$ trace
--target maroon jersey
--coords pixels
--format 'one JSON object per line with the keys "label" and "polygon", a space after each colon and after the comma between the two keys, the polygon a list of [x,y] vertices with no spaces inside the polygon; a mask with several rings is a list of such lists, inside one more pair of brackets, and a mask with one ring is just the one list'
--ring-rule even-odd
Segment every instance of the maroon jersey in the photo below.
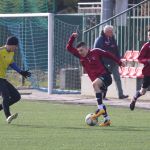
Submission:
{"label": "maroon jersey", "polygon": [[141,49],[138,59],[140,63],[144,64],[144,66],[142,72],[144,76],[150,76],[150,62],[149,64],[150,58],[150,42],[148,42],[144,44]]}
{"label": "maroon jersey", "polygon": [[100,49],[96,48],[88,51],[88,55],[87,53],[86,57],[81,56],[78,52],[76,48],[73,47],[73,43],[75,39],[73,36],[71,36],[68,42],[67,46],[67,50],[73,54],[75,56],[79,58],[81,63],[91,80],[92,81],[93,81],[100,76],[107,73],[106,69],[102,62],[101,61],[102,57],[105,57],[113,59],[114,61],[120,65],[121,65],[121,61],[116,57],[110,53]]}

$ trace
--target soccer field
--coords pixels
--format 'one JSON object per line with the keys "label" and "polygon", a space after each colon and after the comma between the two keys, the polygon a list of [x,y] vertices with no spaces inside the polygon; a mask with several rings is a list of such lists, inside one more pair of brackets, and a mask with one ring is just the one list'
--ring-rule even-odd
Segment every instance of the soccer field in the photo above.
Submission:
{"label": "soccer field", "polygon": [[92,127],[85,125],[84,119],[86,115],[96,109],[96,106],[74,105],[58,104],[54,104],[46,102],[29,102],[23,101],[18,103],[12,107],[13,112],[18,112],[20,116],[9,125],[5,121],[4,115],[1,111],[0,120],[0,150],[99,150],[146,150],[150,149],[150,110],[145,110],[137,109],[133,112],[126,108],[122,108],[108,107],[112,121],[112,126],[108,127],[100,127],[96,126]]}

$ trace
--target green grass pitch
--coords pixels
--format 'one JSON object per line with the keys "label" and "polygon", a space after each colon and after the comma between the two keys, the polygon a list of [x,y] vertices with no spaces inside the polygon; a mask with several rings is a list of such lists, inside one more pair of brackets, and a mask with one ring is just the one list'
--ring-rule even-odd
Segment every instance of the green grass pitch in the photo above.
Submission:
{"label": "green grass pitch", "polygon": [[75,105],[59,104],[54,104],[46,102],[32,102],[22,101],[11,107],[11,111],[20,113],[17,119],[9,125],[5,122],[5,118],[3,112],[0,112],[0,150],[150,150],[150,110],[145,110],[137,109],[132,113],[128,108],[124,108],[108,107],[109,112],[112,120],[112,126],[108,127],[97,127],[99,126],[90,127],[85,124],[84,119],[87,114],[94,111],[96,106]]}

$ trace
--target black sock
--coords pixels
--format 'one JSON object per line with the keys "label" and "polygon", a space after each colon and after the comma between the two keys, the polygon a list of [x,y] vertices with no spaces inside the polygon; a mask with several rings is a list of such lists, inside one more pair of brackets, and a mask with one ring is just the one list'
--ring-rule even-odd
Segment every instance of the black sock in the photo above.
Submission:
{"label": "black sock", "polygon": [[3,110],[2,104],[0,104],[0,111]]}
{"label": "black sock", "polygon": [[102,93],[96,93],[96,96],[98,105],[101,105],[102,103]]}
{"label": "black sock", "polygon": [[104,91],[103,94],[103,99],[107,97],[106,96],[107,91]]}
{"label": "black sock", "polygon": [[102,106],[105,111],[105,114],[104,112],[103,116],[105,119],[108,115],[107,112],[106,107],[102,102],[102,93],[96,93],[96,96],[98,105],[102,105]]}
{"label": "black sock", "polygon": [[135,102],[141,95],[142,94],[138,91],[137,91],[134,97]]}
{"label": "black sock", "polygon": [[103,105],[103,109],[105,110],[105,114],[103,114],[103,116],[104,118],[108,116],[107,112],[106,107],[107,106]]}

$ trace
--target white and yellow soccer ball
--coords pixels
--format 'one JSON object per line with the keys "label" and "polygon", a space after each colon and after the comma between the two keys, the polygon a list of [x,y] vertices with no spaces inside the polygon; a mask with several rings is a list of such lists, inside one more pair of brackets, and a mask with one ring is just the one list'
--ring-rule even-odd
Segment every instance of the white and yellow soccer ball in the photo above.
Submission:
{"label": "white and yellow soccer ball", "polygon": [[96,120],[91,119],[91,117],[93,114],[94,113],[90,113],[86,115],[85,119],[85,123],[90,126],[95,126],[98,122],[98,118],[94,119]]}

